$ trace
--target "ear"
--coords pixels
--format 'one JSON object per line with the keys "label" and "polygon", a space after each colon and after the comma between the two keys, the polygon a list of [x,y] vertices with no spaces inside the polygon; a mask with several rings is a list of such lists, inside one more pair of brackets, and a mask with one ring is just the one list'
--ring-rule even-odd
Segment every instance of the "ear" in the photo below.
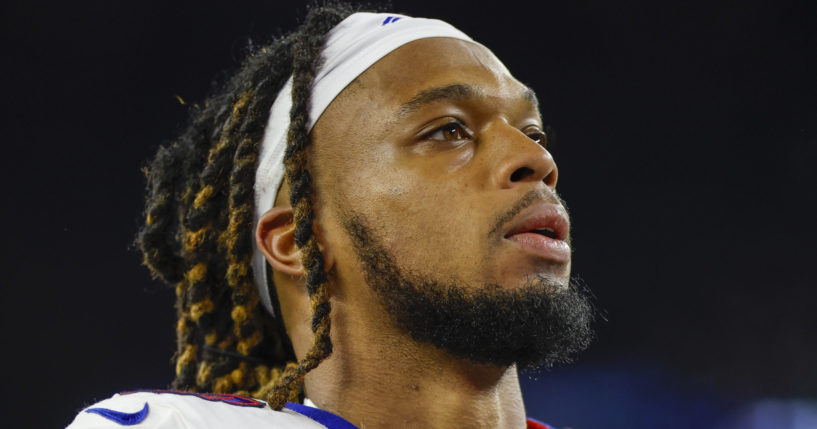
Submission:
{"label": "ear", "polygon": [[258,223],[255,233],[256,242],[258,247],[264,255],[274,270],[293,276],[301,276],[305,274],[301,259],[300,249],[295,244],[294,236],[295,230],[292,208],[288,206],[274,207],[262,215]]}
{"label": "ear", "polygon": [[[296,246],[294,238],[296,227],[293,220],[293,214],[291,206],[279,206],[271,209],[260,217],[255,233],[256,244],[274,270],[293,276],[301,276],[305,274],[301,259],[300,249]],[[320,237],[318,237],[319,249],[324,256],[325,268],[328,272],[334,262],[331,251],[320,243]]]}

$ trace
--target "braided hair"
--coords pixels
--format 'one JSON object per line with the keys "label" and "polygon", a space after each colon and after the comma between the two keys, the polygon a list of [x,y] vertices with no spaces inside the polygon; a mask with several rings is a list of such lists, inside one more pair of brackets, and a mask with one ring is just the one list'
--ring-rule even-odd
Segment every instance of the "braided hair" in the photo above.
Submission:
{"label": "braided hair", "polygon": [[[266,397],[273,409],[281,409],[287,401],[301,400],[304,375],[332,353],[330,334],[330,305],[324,261],[313,232],[314,211],[312,206],[313,186],[308,167],[309,136],[307,130],[308,109],[312,83],[320,62],[326,32],[359,8],[344,4],[331,4],[311,8],[301,28],[251,53],[239,71],[203,103],[203,107],[194,113],[187,128],[178,139],[161,147],[145,171],[147,182],[145,221],[136,238],[145,263],[154,276],[175,287],[178,318],[174,389],[223,393],[232,392],[257,397]],[[254,283],[251,263],[253,246],[254,178],[264,129],[273,101],[289,76],[293,76],[291,120],[284,162],[296,227],[295,242],[301,251],[312,312],[313,346],[298,363],[280,318],[271,318],[262,306]]]}

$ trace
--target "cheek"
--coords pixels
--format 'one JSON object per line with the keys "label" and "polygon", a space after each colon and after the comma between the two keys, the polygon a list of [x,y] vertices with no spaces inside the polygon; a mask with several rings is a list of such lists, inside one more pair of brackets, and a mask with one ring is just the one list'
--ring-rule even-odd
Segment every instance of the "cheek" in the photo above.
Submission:
{"label": "cheek", "polygon": [[414,226],[424,231],[437,232],[442,228],[449,231],[464,214],[469,212],[469,194],[473,191],[461,170],[473,159],[473,150],[469,147],[451,151],[444,156],[407,156],[405,150],[396,149],[382,157],[382,163],[370,165],[361,198],[371,202],[375,211],[383,215],[399,219],[399,223],[410,229]]}
{"label": "cheek", "polygon": [[409,175],[382,173],[389,176],[380,184],[371,185],[368,197],[359,199],[359,211],[366,215],[382,243],[402,265],[421,272],[442,272],[454,274],[479,260],[483,249],[478,241],[479,232],[485,229],[476,227],[479,222],[474,218],[480,212],[468,202],[466,190],[452,183],[436,183]]}
{"label": "cheek", "polygon": [[479,187],[465,178],[462,169],[473,157],[473,150],[462,150],[445,157],[405,160],[405,153],[388,144],[370,146],[366,153],[345,153],[344,170],[336,172],[333,196],[339,219],[347,218],[353,214],[363,215],[379,240],[402,266],[424,273],[447,273],[462,278],[475,271],[475,267],[485,265],[487,250],[485,240],[479,240],[488,233],[490,207],[478,206],[481,199],[476,196]]}

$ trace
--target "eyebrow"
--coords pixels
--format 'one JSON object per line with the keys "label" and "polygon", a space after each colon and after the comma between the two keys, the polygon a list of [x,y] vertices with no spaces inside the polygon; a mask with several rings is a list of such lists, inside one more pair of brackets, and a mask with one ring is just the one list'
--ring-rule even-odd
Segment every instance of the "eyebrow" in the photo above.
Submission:
{"label": "eyebrow", "polygon": [[[397,116],[404,117],[416,111],[429,104],[443,100],[461,100],[469,98],[473,98],[481,95],[483,91],[471,85],[458,83],[426,89],[419,92],[400,106],[397,112]],[[534,91],[525,85],[523,92],[524,99],[528,101],[538,110],[539,103]]]}
{"label": "eyebrow", "polygon": [[539,102],[534,90],[529,87],[525,86],[524,89],[523,97],[528,101],[538,110],[539,108]]}
{"label": "eyebrow", "polygon": [[397,112],[398,116],[402,117],[412,113],[429,104],[442,100],[460,100],[475,97],[479,92],[475,87],[465,84],[455,83],[444,86],[425,89],[419,92],[406,102],[401,105]]}

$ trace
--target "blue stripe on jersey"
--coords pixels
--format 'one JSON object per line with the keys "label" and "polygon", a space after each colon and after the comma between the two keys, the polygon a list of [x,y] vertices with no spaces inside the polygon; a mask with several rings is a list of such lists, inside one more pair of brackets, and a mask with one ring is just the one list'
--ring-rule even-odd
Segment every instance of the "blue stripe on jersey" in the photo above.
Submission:
{"label": "blue stripe on jersey", "polygon": [[[325,426],[329,429],[359,429],[343,418],[325,410],[320,409],[297,403],[288,402],[284,407],[307,417]],[[529,417],[526,419],[527,429],[552,429],[552,426]]]}
{"label": "blue stripe on jersey", "polygon": [[358,429],[358,428],[339,416],[327,411],[297,403],[288,402],[284,407],[307,417],[325,426],[329,429]]}
{"label": "blue stripe on jersey", "polygon": [[144,406],[140,411],[129,413],[103,408],[90,408],[85,410],[86,413],[92,413],[97,414],[107,419],[126,426],[135,425],[141,423],[147,416],[149,412],[149,407],[147,402],[145,402]]}

